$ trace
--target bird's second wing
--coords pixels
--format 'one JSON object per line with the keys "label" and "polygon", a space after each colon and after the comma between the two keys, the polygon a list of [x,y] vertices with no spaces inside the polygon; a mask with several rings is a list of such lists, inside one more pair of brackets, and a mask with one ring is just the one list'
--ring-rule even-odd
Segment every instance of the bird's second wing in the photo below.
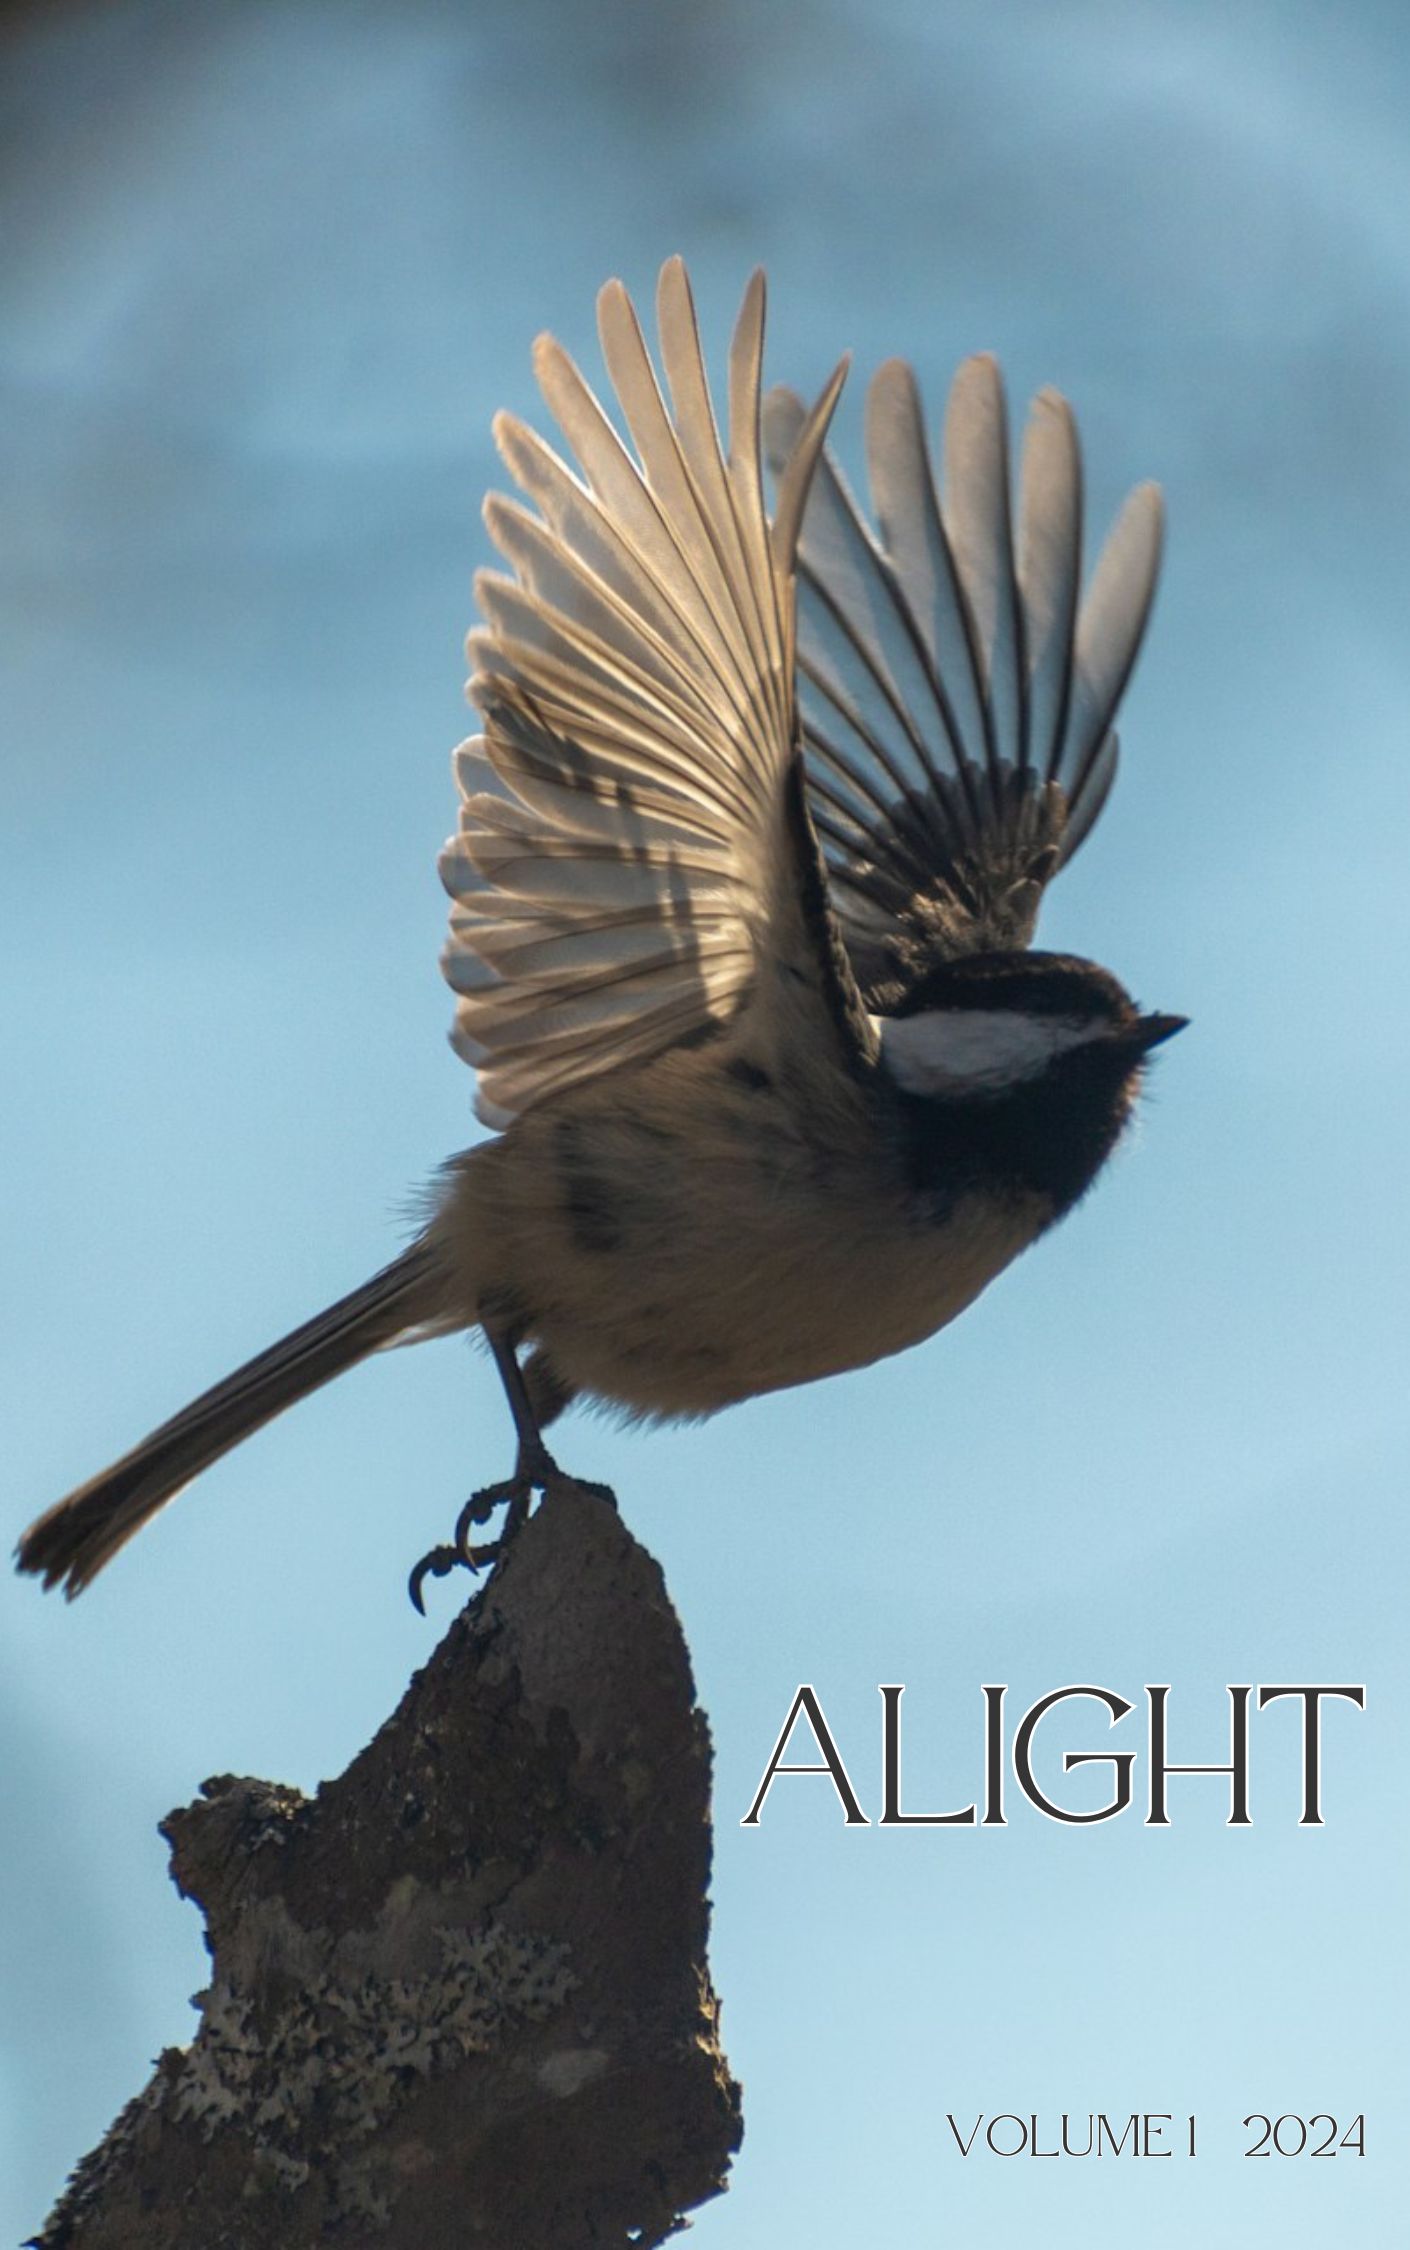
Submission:
{"label": "bird's second wing", "polygon": [[602,351],[636,454],[634,459],[570,358],[548,337],[535,347],[538,380],[580,466],[576,474],[531,429],[503,414],[494,427],[505,461],[536,511],[492,495],[486,524],[515,576],[482,573],[476,589],[487,626],[471,636],[472,692],[486,729],[457,754],[462,820],[440,863],[453,904],[444,968],[458,998],[453,1044],[479,1071],[479,1114],[496,1125],[580,1080],[709,1033],[777,987],[810,991],[840,1037],[863,1020],[831,918],[800,784],[794,699],[794,554],[804,498],[843,371],[799,424],[771,528],[761,487],[760,392],[764,299],[762,274],[749,284],[730,350],[728,442],[722,451],[707,388],[689,286],[679,259],[662,269],[658,302],[664,395],[625,290],[609,282],[598,302]]}
{"label": "bird's second wing", "polygon": [[[903,361],[887,362],[872,381],[867,404],[867,461],[880,535],[873,535],[829,455],[810,484],[800,546],[798,655],[810,801],[847,950],[867,998],[880,1007],[907,979],[907,961],[1030,943],[1043,886],[1084,840],[1108,795],[1118,759],[1112,721],[1138,649],[1154,590],[1161,538],[1160,492],[1148,483],[1128,496],[1080,606],[1082,486],[1075,422],[1064,399],[1047,389],[1035,400],[1024,446],[1016,532],[1011,515],[1005,403],[996,362],[982,355],[961,365],[943,427],[943,501],[930,462],[914,375]],[[790,392],[774,391],[765,406],[770,460],[785,461],[803,424],[802,406]]]}

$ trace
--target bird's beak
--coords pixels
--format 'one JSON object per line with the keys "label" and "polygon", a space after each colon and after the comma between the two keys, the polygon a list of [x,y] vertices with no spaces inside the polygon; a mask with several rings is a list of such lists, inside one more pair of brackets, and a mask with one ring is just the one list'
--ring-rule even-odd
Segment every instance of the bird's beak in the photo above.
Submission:
{"label": "bird's beak", "polygon": [[1186,1028],[1190,1019],[1177,1014],[1146,1013],[1138,1016],[1122,1036],[1142,1055]]}

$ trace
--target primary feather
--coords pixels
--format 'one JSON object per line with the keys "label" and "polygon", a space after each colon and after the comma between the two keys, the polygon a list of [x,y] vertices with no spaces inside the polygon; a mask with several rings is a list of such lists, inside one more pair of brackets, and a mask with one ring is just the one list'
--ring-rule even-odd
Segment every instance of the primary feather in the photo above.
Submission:
{"label": "primary feather", "polygon": [[[1073,415],[1055,391],[1038,395],[1024,445],[1017,527],[1010,504],[1006,412],[997,364],[985,355],[963,363],[952,389],[943,432],[943,494],[931,468],[915,376],[902,361],[887,362],[873,380],[867,401],[866,456],[880,535],[873,534],[833,460],[825,453],[809,493],[799,548],[799,697],[807,747],[809,796],[848,953],[868,1000],[881,1006],[926,960],[1030,944],[1043,887],[1089,832],[1113,781],[1118,747],[1111,723],[1137,653],[1153,595],[1162,533],[1159,490],[1145,484],[1127,499],[1080,608],[1082,477]],[[781,468],[802,430],[802,406],[792,393],[776,389],[765,405],[770,458]]]}

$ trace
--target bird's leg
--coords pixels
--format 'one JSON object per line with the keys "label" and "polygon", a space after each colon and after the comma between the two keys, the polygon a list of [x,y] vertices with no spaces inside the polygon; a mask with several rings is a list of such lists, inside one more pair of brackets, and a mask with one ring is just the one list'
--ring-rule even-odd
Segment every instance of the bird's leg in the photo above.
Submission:
{"label": "bird's leg", "polygon": [[540,1490],[561,1474],[545,1445],[513,1343],[503,1332],[488,1331],[488,1339],[514,1421],[518,1443],[518,1455],[515,1480]]}
{"label": "bird's leg", "polygon": [[[501,1331],[485,1331],[497,1367],[515,1425],[517,1441],[516,1469],[512,1477],[473,1493],[458,1517],[453,1543],[461,1559],[473,1568],[497,1555],[527,1516],[532,1491],[545,1489],[560,1473],[543,1440],[511,1338]],[[469,1543],[471,1527],[487,1522],[497,1506],[505,1505],[507,1512],[499,1539],[479,1549]]]}
{"label": "bird's leg", "polygon": [[[545,1446],[517,1358],[513,1337],[506,1331],[487,1327],[485,1331],[508,1401],[517,1436],[517,1459],[513,1476],[473,1493],[458,1516],[452,1542],[435,1547],[414,1566],[408,1586],[413,1605],[424,1614],[422,1587],[426,1576],[442,1576],[461,1566],[476,1570],[497,1558],[528,1515],[532,1491],[544,1490],[562,1474]],[[499,1538],[478,1546],[470,1543],[471,1528],[488,1522],[495,1509],[503,1504],[507,1510]]]}

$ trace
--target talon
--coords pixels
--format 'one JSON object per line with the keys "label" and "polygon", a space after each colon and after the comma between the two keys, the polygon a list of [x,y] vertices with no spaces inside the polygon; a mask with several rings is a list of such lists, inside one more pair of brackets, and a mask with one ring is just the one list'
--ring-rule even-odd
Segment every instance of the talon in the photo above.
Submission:
{"label": "talon", "polygon": [[[559,1472],[546,1454],[528,1469],[521,1466],[514,1477],[473,1492],[457,1518],[452,1542],[434,1547],[414,1567],[407,1582],[410,1599],[420,1615],[425,1615],[423,1589],[426,1578],[445,1576],[460,1566],[475,1573],[500,1559],[513,1536],[527,1519],[532,1491],[559,1480]],[[498,1538],[477,1546],[469,1538],[473,1527],[488,1522],[496,1508],[503,1506],[507,1512]]]}
{"label": "talon", "polygon": [[[453,1537],[454,1550],[467,1559],[476,1551],[470,1543],[469,1534],[472,1526],[487,1523],[498,1506],[505,1505],[512,1515],[517,1502],[526,1510],[529,1490],[528,1480],[516,1473],[516,1476],[473,1492],[458,1516]],[[499,1542],[494,1542],[490,1548],[478,1552],[492,1552]]]}
{"label": "talon", "polygon": [[478,1546],[471,1544],[461,1536],[458,1525],[455,1543],[437,1545],[418,1561],[409,1575],[408,1592],[413,1605],[420,1615],[425,1616],[423,1588],[426,1577],[445,1577],[458,1568],[468,1568],[473,1575],[496,1560],[501,1552],[502,1539]]}
{"label": "talon", "polygon": [[442,1544],[432,1548],[418,1561],[409,1574],[408,1593],[413,1606],[422,1617],[426,1615],[423,1596],[424,1581],[429,1576],[444,1577],[461,1564],[462,1556],[456,1547]]}

